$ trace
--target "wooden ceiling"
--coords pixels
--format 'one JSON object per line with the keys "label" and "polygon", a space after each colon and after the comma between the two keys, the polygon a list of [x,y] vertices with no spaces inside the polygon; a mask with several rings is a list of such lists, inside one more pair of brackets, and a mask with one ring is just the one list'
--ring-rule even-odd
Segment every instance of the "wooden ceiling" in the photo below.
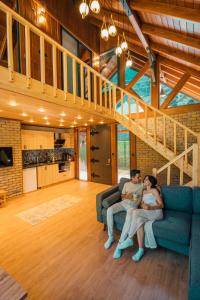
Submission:
{"label": "wooden ceiling", "polygon": [[[184,92],[200,101],[200,0],[129,0],[127,2],[132,12],[136,15],[139,25],[153,52],[160,58],[161,66],[161,80],[172,87],[178,82],[185,72],[189,72],[191,76],[183,88]],[[100,0],[101,6],[101,11],[99,15],[91,14],[87,20],[100,28],[102,23],[102,19],[105,14],[108,23],[111,13],[120,34],[124,31],[126,35],[129,46],[134,58],[134,67],[139,70],[142,68],[147,60],[147,55],[142,44],[124,11],[123,7],[118,0]],[[116,38],[110,38],[109,45],[116,47],[117,42]],[[106,47],[105,42],[101,43]]]}

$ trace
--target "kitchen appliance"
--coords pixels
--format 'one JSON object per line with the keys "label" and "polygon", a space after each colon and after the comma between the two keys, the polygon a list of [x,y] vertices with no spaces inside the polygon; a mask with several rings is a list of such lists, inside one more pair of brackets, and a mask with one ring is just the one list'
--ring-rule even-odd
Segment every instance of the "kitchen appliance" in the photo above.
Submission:
{"label": "kitchen appliance", "polygon": [[59,168],[59,173],[66,172],[70,170],[70,163],[66,161],[67,162],[63,162],[58,164]]}
{"label": "kitchen appliance", "polygon": [[54,148],[59,148],[63,146],[65,142],[65,139],[63,138],[61,133],[54,133]]}
{"label": "kitchen appliance", "polygon": [[23,191],[24,193],[33,191],[37,190],[37,172],[36,167],[32,168],[28,168],[23,170]]}

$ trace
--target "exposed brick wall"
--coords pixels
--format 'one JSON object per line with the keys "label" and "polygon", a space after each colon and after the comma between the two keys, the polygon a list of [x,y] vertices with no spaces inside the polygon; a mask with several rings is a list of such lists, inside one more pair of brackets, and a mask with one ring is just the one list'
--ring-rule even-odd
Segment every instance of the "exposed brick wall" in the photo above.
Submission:
{"label": "exposed brick wall", "polygon": [[[152,168],[159,168],[166,164],[167,160],[161,155],[154,150],[138,138],[136,138],[136,148],[137,168],[141,170],[143,175],[148,174],[152,174]],[[187,113],[170,116],[175,119],[189,128],[196,132],[200,132],[200,111],[195,112],[189,112]],[[177,184],[179,180],[179,170],[174,165],[171,169],[171,181],[173,184]],[[183,138],[183,132],[177,130],[178,137],[178,141],[177,150],[183,151],[183,147],[184,143]],[[172,127],[168,126],[167,129],[167,139],[169,143],[173,148],[173,131]],[[167,172],[162,172],[158,177],[160,184],[166,184],[166,176]],[[157,127],[160,133],[161,139],[163,130],[161,121],[159,121]],[[184,182],[188,182],[188,177],[184,175]],[[149,125],[150,129],[152,125],[150,120]],[[189,143],[192,142],[189,138]],[[143,122],[143,120],[140,121]]]}
{"label": "exposed brick wall", "polygon": [[8,196],[14,196],[22,194],[23,188],[23,183],[22,162],[21,139],[21,125],[19,121],[4,119],[0,118],[0,147],[13,147],[13,167],[0,168],[0,189],[4,189],[8,191]]}

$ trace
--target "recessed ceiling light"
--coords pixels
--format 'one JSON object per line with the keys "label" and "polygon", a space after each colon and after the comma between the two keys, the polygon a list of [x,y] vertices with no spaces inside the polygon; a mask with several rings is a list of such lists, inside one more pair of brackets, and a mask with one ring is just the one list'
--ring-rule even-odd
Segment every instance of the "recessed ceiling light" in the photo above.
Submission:
{"label": "recessed ceiling light", "polygon": [[64,122],[64,120],[62,119],[60,119],[60,122]]}
{"label": "recessed ceiling light", "polygon": [[79,119],[82,119],[82,116],[78,115],[77,118],[77,119],[81,120]]}
{"label": "recessed ceiling light", "polygon": [[17,105],[16,101],[13,100],[9,102],[9,105],[13,107],[16,107]]}
{"label": "recessed ceiling light", "polygon": [[67,115],[63,112],[59,114],[61,115],[59,116],[65,117]]}
{"label": "recessed ceiling light", "polygon": [[4,111],[0,109],[0,112]]}
{"label": "recessed ceiling light", "polygon": [[48,117],[46,116],[42,119],[47,120],[48,120]]}
{"label": "recessed ceiling light", "polygon": [[78,123],[75,121],[72,123],[76,125]]}
{"label": "recessed ceiling light", "polygon": [[46,111],[45,110],[43,107],[41,107],[37,110],[42,113]]}
{"label": "recessed ceiling light", "polygon": [[90,122],[94,122],[94,120],[92,118],[88,121]]}
{"label": "recessed ceiling light", "polygon": [[71,125],[72,128],[74,128],[74,125]]}
{"label": "recessed ceiling light", "polygon": [[65,125],[61,123],[60,122],[59,126],[62,127]]}
{"label": "recessed ceiling light", "polygon": [[28,122],[32,123],[36,122],[32,119]]}
{"label": "recessed ceiling light", "polygon": [[21,116],[26,117],[28,116],[28,114],[24,112],[21,114]]}
{"label": "recessed ceiling light", "polygon": [[47,120],[46,125],[50,125],[50,121],[49,123]]}
{"label": "recessed ceiling light", "polygon": [[104,124],[104,122],[102,121],[100,121],[100,124]]}
{"label": "recessed ceiling light", "polygon": [[86,123],[83,125],[87,126],[89,124]]}

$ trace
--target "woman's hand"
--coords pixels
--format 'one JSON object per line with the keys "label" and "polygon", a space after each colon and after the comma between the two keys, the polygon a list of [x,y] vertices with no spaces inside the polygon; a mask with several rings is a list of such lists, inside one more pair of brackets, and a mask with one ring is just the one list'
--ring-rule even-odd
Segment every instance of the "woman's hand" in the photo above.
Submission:
{"label": "woman's hand", "polygon": [[149,210],[150,209],[150,205],[147,204],[143,202],[141,204],[141,208],[146,209],[144,210]]}

